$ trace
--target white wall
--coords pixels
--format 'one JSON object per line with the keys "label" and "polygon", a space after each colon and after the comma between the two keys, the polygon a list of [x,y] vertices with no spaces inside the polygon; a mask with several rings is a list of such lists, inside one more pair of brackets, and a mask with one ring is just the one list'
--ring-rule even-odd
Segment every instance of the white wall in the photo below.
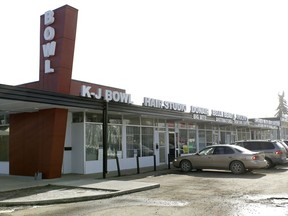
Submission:
{"label": "white wall", "polygon": [[0,162],[0,174],[9,174],[9,162]]}
{"label": "white wall", "polygon": [[84,123],[73,123],[71,126],[71,136],[72,152],[71,156],[72,166],[72,173],[84,174],[86,172],[84,171],[85,151],[84,153],[85,147],[84,142],[85,138]]}

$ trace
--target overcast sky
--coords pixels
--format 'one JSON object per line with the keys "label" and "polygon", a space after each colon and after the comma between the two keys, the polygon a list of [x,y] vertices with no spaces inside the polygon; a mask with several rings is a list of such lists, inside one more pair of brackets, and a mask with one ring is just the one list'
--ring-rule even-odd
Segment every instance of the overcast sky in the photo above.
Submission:
{"label": "overcast sky", "polygon": [[266,0],[203,0],[199,1],[187,0],[145,0],[141,1],[133,0],[71,1],[53,0],[42,1],[30,0],[1,1],[1,29],[0,33],[1,49],[0,55],[1,61],[1,84],[15,85],[39,80],[40,24],[40,16],[49,10],[53,10],[67,4],[78,9],[78,20],[75,52],[72,78],[78,80],[125,89],[131,96],[135,104],[141,105],[145,97],[180,103],[205,108],[218,110],[246,116],[250,118],[274,117],[278,103],[278,95],[284,91],[288,99],[288,1]]}

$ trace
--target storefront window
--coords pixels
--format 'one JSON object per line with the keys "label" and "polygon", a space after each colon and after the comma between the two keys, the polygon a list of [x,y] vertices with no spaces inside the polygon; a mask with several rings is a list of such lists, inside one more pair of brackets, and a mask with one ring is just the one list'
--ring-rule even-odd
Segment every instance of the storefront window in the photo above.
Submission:
{"label": "storefront window", "polygon": [[101,113],[102,114],[98,113],[86,113],[86,122],[95,122],[102,123],[103,121],[103,114]]}
{"label": "storefront window", "polygon": [[103,139],[102,124],[95,124],[87,123],[86,126],[86,161],[97,160],[99,160],[103,158]]}
{"label": "storefront window", "polygon": [[213,143],[213,139],[212,132],[211,130],[206,130],[206,144],[207,146],[210,145],[215,144],[217,143]]}
{"label": "storefront window", "polygon": [[205,129],[205,124],[203,124],[199,123],[198,125],[198,129]]}
{"label": "storefront window", "polygon": [[[86,161],[96,160],[100,160],[103,159],[103,131],[102,124],[97,124],[87,123],[86,126]],[[109,125],[108,128],[108,133],[107,154],[107,158],[110,159],[115,158],[117,155],[120,159],[121,158],[123,157],[122,150],[122,131],[121,126],[117,125]]]}
{"label": "storefront window", "polygon": [[78,123],[83,122],[84,118],[84,113],[82,112],[77,112],[73,113],[73,123]]}
{"label": "storefront window", "polygon": [[108,121],[109,123],[118,124],[122,124],[122,116],[120,115],[109,114],[108,117]]}
{"label": "storefront window", "polygon": [[[246,140],[250,139],[250,133],[249,129],[243,128],[237,130],[238,140]],[[261,139],[261,133],[259,133],[259,136],[256,131],[256,139]]]}
{"label": "storefront window", "polygon": [[142,156],[153,156],[154,154],[153,146],[154,136],[154,131],[152,127],[142,127]]}
{"label": "storefront window", "polygon": [[186,129],[180,129],[179,132],[179,142],[180,154],[187,154],[194,153],[197,151],[196,142],[196,130]]}
{"label": "storefront window", "polygon": [[116,157],[117,155],[119,159],[123,157],[122,148],[122,126],[118,125],[109,125],[108,128],[108,142],[107,155],[108,159],[111,159]]}
{"label": "storefront window", "polygon": [[141,125],[152,126],[154,125],[154,120],[150,118],[141,118]]}
{"label": "storefront window", "polygon": [[126,129],[126,143],[127,153],[126,151],[127,158],[136,157],[136,156],[140,156],[140,127],[127,126]]}
{"label": "storefront window", "polygon": [[173,122],[169,121],[171,122],[167,122],[168,128],[175,128],[175,122]]}
{"label": "storefront window", "polygon": [[196,130],[188,130],[189,134],[188,135],[188,153],[195,153],[197,151],[196,142]]}
{"label": "storefront window", "polygon": [[5,126],[6,127],[0,127],[0,161],[9,161],[9,127]]}
{"label": "storefront window", "polygon": [[180,154],[187,154],[188,152],[188,144],[187,146],[188,141],[187,130],[185,129],[180,129],[179,132],[179,144]]}
{"label": "storefront window", "polygon": [[202,148],[206,147],[207,143],[206,141],[205,130],[199,130],[198,134],[199,140],[199,147],[198,151],[204,149]]}
{"label": "storefront window", "polygon": [[140,118],[137,116],[125,116],[123,117],[128,125],[140,125]]}
{"label": "storefront window", "polygon": [[158,119],[156,123],[157,126],[160,127],[166,127],[166,121],[163,119]]}
{"label": "storefront window", "polygon": [[0,115],[0,125],[8,125],[9,123],[9,115]]}
{"label": "storefront window", "polygon": [[205,127],[205,129],[209,129],[212,130],[213,128],[211,124],[206,124]]}

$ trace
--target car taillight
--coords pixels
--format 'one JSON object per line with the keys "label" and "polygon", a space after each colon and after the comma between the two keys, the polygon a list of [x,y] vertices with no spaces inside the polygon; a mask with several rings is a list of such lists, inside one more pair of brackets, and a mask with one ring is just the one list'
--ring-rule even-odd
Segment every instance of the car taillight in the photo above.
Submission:
{"label": "car taillight", "polygon": [[258,160],[258,156],[257,155],[253,155],[252,158],[252,160]]}
{"label": "car taillight", "polygon": [[279,155],[283,154],[283,151],[282,150],[278,150],[274,153],[277,155]]}

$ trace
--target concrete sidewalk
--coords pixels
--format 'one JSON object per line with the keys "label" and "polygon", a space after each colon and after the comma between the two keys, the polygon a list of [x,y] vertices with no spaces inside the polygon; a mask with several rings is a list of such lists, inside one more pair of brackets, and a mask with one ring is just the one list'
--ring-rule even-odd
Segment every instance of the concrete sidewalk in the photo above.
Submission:
{"label": "concrete sidewalk", "polygon": [[98,174],[89,175],[69,174],[56,179],[51,179],[35,180],[34,177],[12,176],[8,176],[0,175],[0,206],[10,206],[33,205],[44,205],[60,203],[66,203],[100,199],[109,198],[126,194],[152,189],[159,188],[160,184],[157,183],[145,182],[145,178],[149,176],[161,175],[173,172],[173,170],[164,167],[156,171],[148,171],[138,174],[127,174],[119,177],[114,175],[108,176],[104,179]]}

